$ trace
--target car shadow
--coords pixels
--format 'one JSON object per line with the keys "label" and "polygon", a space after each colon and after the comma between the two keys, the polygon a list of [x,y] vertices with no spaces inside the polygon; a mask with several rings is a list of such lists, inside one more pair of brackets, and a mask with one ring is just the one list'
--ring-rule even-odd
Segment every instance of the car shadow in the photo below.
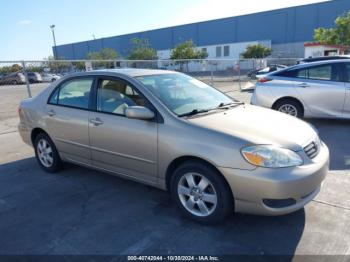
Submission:
{"label": "car shadow", "polygon": [[216,255],[247,254],[251,255],[274,254],[293,255],[303,233],[305,224],[305,214],[303,209],[288,215],[276,217],[269,217],[235,214],[222,224],[209,226],[194,223],[182,217],[172,203],[168,194],[161,190],[85,168],[68,165],[60,172],[55,174],[46,173],[40,169],[33,157],[0,165],[0,230],[2,236],[0,240],[0,254],[154,254],[181,254],[208,254]]}
{"label": "car shadow", "polygon": [[325,143],[328,147],[330,152],[330,170],[350,170],[350,120],[326,119],[304,119],[308,122],[315,126],[319,132],[321,138]]}

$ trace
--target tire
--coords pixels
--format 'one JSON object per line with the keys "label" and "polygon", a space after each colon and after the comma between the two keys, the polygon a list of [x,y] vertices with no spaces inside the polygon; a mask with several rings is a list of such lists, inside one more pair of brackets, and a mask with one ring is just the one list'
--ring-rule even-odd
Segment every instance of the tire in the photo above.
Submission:
{"label": "tire", "polygon": [[41,168],[47,172],[52,173],[59,171],[62,165],[62,162],[59,155],[57,150],[53,142],[47,134],[43,133],[39,133],[35,138],[34,143],[35,156]]}
{"label": "tire", "polygon": [[17,85],[18,83],[18,81],[16,80],[12,80],[11,83],[13,85]]}
{"label": "tire", "polygon": [[[223,221],[227,218],[229,214],[233,214],[234,208],[233,196],[229,187],[220,173],[211,166],[200,161],[188,161],[177,168],[172,175],[170,187],[173,201],[184,216],[194,221],[206,224],[215,224]],[[193,177],[194,186],[192,188],[188,181],[192,180],[189,176]],[[202,186],[208,183],[206,187]]]}
{"label": "tire", "polygon": [[278,102],[274,108],[276,110],[280,112],[294,116],[298,118],[302,118],[304,114],[304,111],[302,105],[298,102],[294,100],[288,99]]}

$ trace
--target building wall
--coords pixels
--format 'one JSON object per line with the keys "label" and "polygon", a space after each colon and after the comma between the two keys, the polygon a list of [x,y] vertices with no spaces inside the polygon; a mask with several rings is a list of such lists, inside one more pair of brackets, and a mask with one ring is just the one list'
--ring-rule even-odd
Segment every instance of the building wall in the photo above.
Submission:
{"label": "building wall", "polygon": [[300,58],[304,57],[304,42],[292,42],[294,43],[275,44],[271,45],[273,46],[271,47],[273,51],[271,56],[277,58]]}
{"label": "building wall", "polygon": [[[261,44],[267,47],[271,48],[271,41],[267,40],[264,41],[252,41],[248,42],[230,43],[221,44],[213,45],[209,45],[197,46],[196,48],[200,50],[204,48],[208,55],[207,59],[239,59],[242,52],[243,53],[249,45]],[[171,51],[170,49],[166,49],[164,50],[159,50],[157,51],[157,55],[159,59],[169,59],[170,57]],[[221,48],[221,54],[220,56],[217,52],[217,48]],[[228,53],[224,53],[225,46],[227,49],[228,47]]]}
{"label": "building wall", "polygon": [[300,43],[313,40],[313,33],[315,28],[320,27],[333,27],[335,18],[350,9],[350,0],[333,0],[333,1],[276,10],[214,20],[171,27],[105,38],[57,46],[57,56],[69,59],[85,59],[88,52],[97,51],[102,48],[114,48],[121,56],[126,56],[130,47],[130,40],[135,37],[149,39],[151,46],[157,50],[169,50],[179,43],[187,40],[192,39],[197,46],[221,45],[227,43],[236,43],[249,42],[267,39],[271,41],[273,49],[275,47],[279,53],[288,53],[288,48],[294,48],[290,57],[296,55],[303,57],[304,50]]}
{"label": "building wall", "polygon": [[[318,57],[328,55],[330,55],[329,53],[331,53],[331,55],[341,55],[343,54],[343,51],[341,47],[334,46],[320,45],[317,45],[313,46],[306,46],[305,49],[305,57]],[[328,54],[327,53],[328,51]]]}

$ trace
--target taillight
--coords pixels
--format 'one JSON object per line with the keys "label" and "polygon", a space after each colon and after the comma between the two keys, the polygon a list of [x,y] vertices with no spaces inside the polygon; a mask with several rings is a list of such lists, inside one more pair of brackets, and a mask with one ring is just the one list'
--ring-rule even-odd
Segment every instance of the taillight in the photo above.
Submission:
{"label": "taillight", "polygon": [[259,83],[263,83],[273,80],[265,77],[261,77],[263,78],[259,78],[258,81]]}
{"label": "taillight", "polygon": [[22,112],[22,108],[20,107],[18,107],[18,115],[20,116]]}

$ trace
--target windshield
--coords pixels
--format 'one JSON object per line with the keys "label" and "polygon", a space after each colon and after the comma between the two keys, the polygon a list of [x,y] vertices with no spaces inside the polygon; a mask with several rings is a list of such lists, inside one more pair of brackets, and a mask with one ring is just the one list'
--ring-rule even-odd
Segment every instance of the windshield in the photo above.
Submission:
{"label": "windshield", "polygon": [[183,74],[173,73],[169,74],[153,75],[140,76],[136,78],[140,81],[170,109],[171,111],[180,116],[185,115],[191,112],[199,112],[216,108],[220,106],[234,102],[237,102],[210,86],[194,78]]}

